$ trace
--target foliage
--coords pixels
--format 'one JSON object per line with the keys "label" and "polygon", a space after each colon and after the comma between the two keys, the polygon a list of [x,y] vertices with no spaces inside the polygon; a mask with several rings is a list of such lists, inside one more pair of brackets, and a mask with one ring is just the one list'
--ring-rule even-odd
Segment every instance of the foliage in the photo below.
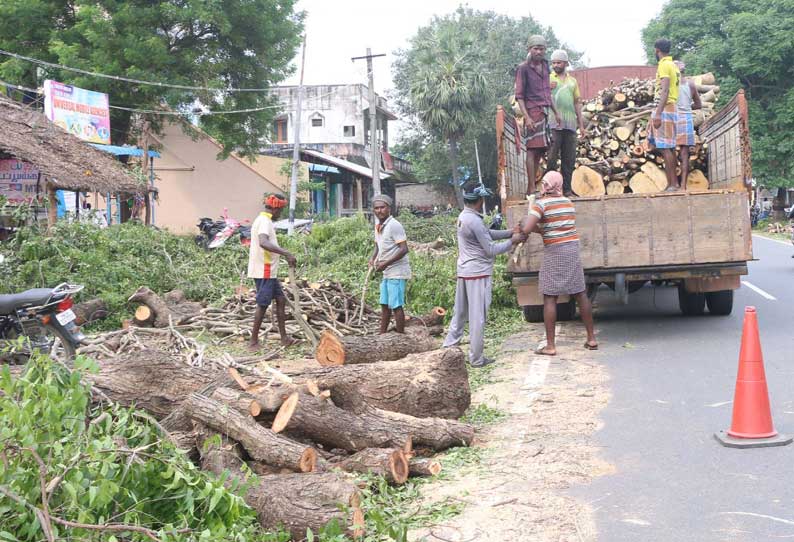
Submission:
{"label": "foliage", "polygon": [[[4,460],[0,463],[0,489],[5,495],[0,506],[0,539],[14,541],[36,541],[44,539],[42,521],[31,507],[43,509],[45,501],[51,517],[90,525],[121,524],[148,528],[164,541],[251,541],[259,530],[254,513],[237,494],[224,488],[223,482],[201,471],[159,434],[142,413],[116,406],[104,408],[91,405],[90,390],[80,379],[82,374],[93,369],[85,358],[77,359],[74,373],[41,355],[33,355],[22,377],[12,378],[6,366],[0,373],[0,450]],[[85,540],[152,540],[144,533],[128,531],[106,532],[64,526],[52,520],[55,538],[73,537]]]}
{"label": "foliage", "polygon": [[485,99],[476,109],[467,112],[468,122],[459,144],[461,164],[474,176],[477,171],[473,144],[476,139],[479,150],[483,179],[487,185],[495,187],[497,163],[494,116],[497,104],[509,108],[509,99],[513,95],[515,69],[526,57],[528,35],[541,34],[546,37],[550,51],[559,47],[567,48],[574,66],[579,66],[582,55],[559,41],[550,27],[545,27],[530,16],[514,18],[489,11],[479,11],[460,6],[454,13],[433,19],[428,26],[421,27],[410,41],[408,49],[397,50],[393,76],[395,87],[394,98],[396,105],[408,122],[407,134],[393,152],[411,161],[419,177],[432,182],[447,184],[451,166],[446,141],[420,122],[419,110],[411,92],[416,72],[421,68],[427,40],[450,26],[463,36],[456,43],[468,46],[462,53],[468,55],[465,60],[486,59],[478,66],[487,87]]}
{"label": "foliage", "polygon": [[[304,14],[294,12],[295,0],[236,0],[221,2],[188,2],[169,0],[134,0],[122,2],[110,0],[5,0],[0,3],[0,48],[42,60],[90,71],[137,79],[219,89],[211,92],[171,89],[100,78],[49,68],[43,68],[45,77],[109,94],[112,104],[144,109],[159,109],[164,104],[175,110],[188,112],[199,102],[210,109],[225,110],[269,107],[274,100],[265,92],[225,92],[225,88],[268,88],[290,74],[289,64],[297,49]],[[251,113],[203,117],[202,126],[220,140],[226,153],[234,150],[253,155],[270,132],[275,108]],[[35,64],[2,56],[0,60],[0,79],[36,88],[41,82]],[[132,113],[113,109],[114,143],[128,142]]]}
{"label": "foliage", "polygon": [[505,412],[496,408],[492,407],[485,403],[480,403],[473,407],[472,406],[460,420],[477,426],[483,426],[492,424],[503,420],[507,415]]}
{"label": "foliage", "polygon": [[[794,133],[794,89],[791,85],[791,60],[794,56],[794,0],[739,0],[728,2],[713,0],[698,2],[691,0],[671,0],[643,31],[643,39],[649,59],[653,59],[653,42],[660,37],[672,39],[673,55],[686,61],[688,73],[714,72],[721,87],[721,102],[731,98],[739,88],[744,88],[748,99],[754,175],[762,186],[794,187],[794,140],[784,135]],[[696,26],[690,23],[695,20],[700,21]]]}

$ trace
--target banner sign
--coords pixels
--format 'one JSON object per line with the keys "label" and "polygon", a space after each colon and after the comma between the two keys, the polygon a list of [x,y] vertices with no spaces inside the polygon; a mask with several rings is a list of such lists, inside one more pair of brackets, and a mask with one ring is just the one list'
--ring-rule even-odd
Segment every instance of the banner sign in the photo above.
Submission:
{"label": "banner sign", "polygon": [[47,79],[44,84],[45,104],[45,113],[48,119],[68,132],[85,141],[103,144],[110,144],[110,120],[108,95],[103,93],[88,90],[64,84]]}
{"label": "banner sign", "polygon": [[28,163],[13,159],[0,160],[0,193],[4,196],[12,203],[30,202],[36,198],[36,189],[39,178],[39,171],[32,165]]}

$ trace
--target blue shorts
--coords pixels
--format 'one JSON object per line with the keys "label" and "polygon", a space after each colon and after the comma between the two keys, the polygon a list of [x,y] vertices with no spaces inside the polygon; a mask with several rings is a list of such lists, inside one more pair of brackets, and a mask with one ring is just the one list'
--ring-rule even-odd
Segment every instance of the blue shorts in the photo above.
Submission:
{"label": "blue shorts", "polygon": [[407,280],[405,279],[382,279],[380,286],[380,305],[386,305],[391,309],[403,307],[405,303],[405,296]]}
{"label": "blue shorts", "polygon": [[254,279],[256,288],[256,301],[257,305],[267,308],[271,303],[273,299],[284,297],[282,289],[278,279]]}

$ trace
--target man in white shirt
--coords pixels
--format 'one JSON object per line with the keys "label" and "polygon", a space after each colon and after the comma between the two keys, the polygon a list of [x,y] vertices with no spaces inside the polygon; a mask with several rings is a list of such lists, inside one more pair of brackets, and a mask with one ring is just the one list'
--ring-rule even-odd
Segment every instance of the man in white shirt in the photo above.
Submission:
{"label": "man in white shirt", "polygon": [[277,321],[282,345],[288,346],[296,342],[286,334],[285,323],[285,311],[286,299],[277,277],[279,261],[282,255],[290,267],[295,267],[296,259],[291,253],[279,246],[273,221],[278,220],[287,203],[286,197],[273,193],[265,198],[265,210],[255,220],[251,228],[251,243],[249,251],[248,277],[254,279],[256,287],[256,300],[257,306],[249,348],[252,352],[260,349],[258,336],[265,313],[271,302],[275,300]]}
{"label": "man in white shirt", "polygon": [[380,287],[381,320],[380,333],[386,333],[393,313],[395,321],[395,330],[399,333],[404,333],[405,321],[404,305],[407,280],[411,278],[411,270],[409,265],[407,239],[404,228],[391,214],[393,202],[390,196],[381,194],[373,198],[373,212],[378,220],[375,227],[375,251],[368,265],[384,274]]}

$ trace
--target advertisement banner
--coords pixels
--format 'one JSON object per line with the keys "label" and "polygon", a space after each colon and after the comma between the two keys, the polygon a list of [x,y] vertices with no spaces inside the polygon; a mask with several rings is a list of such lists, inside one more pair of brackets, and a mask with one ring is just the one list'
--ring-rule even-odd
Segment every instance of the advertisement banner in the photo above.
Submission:
{"label": "advertisement banner", "polygon": [[0,195],[4,196],[12,203],[30,202],[36,198],[36,189],[39,176],[39,171],[31,164],[14,159],[4,159],[0,161]]}
{"label": "advertisement banner", "polygon": [[47,79],[44,84],[45,104],[45,113],[48,119],[70,133],[85,141],[103,144],[110,144],[110,120],[108,95],[103,93],[88,90],[64,84]]}

